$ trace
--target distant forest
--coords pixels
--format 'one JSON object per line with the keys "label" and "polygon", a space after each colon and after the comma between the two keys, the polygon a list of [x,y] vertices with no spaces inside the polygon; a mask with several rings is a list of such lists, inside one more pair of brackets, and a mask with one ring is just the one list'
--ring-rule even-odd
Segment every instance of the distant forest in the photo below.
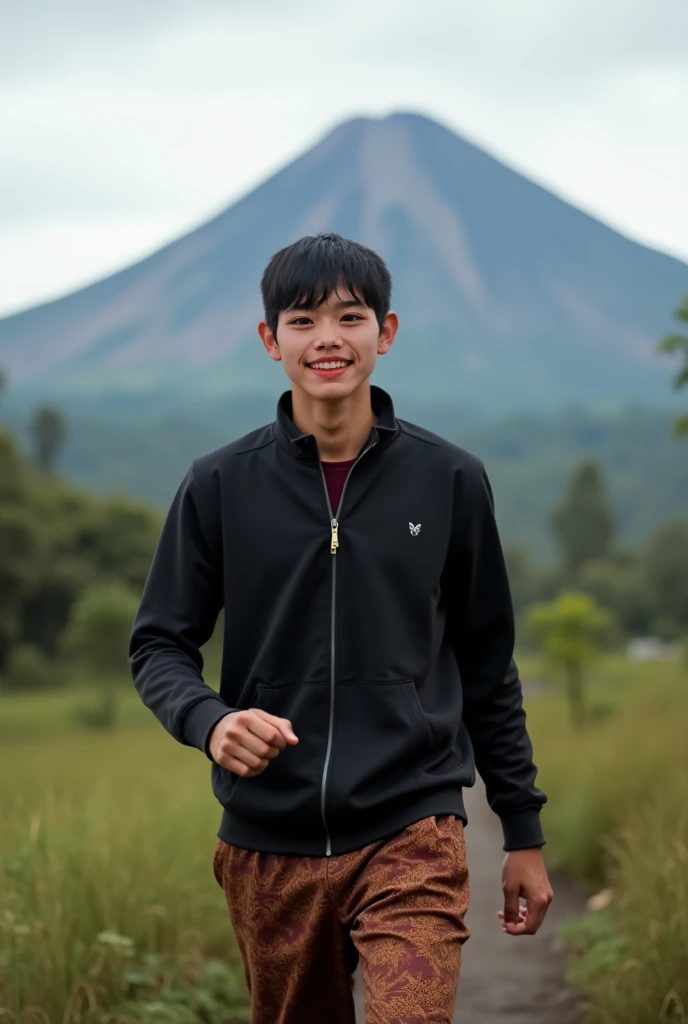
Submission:
{"label": "distant forest", "polygon": [[[485,462],[494,487],[498,518],[504,541],[524,546],[537,563],[551,560],[554,542],[546,521],[574,466],[583,459],[595,459],[604,471],[611,505],[617,520],[619,541],[640,544],[667,520],[688,515],[688,438],[677,440],[672,436],[670,411],[637,406],[605,414],[572,408],[555,415],[513,414],[499,420],[481,421],[475,412],[448,405],[398,401],[397,415],[431,429],[479,455]],[[111,415],[62,410],[69,424],[57,467],[73,479],[100,492],[118,492],[147,500],[165,510],[192,459],[274,418],[274,397],[269,395],[241,396],[222,404],[215,401],[201,414],[196,409],[177,415],[164,414],[161,408],[144,419],[140,408]],[[9,418],[23,444],[31,446],[26,423],[17,414]]]}

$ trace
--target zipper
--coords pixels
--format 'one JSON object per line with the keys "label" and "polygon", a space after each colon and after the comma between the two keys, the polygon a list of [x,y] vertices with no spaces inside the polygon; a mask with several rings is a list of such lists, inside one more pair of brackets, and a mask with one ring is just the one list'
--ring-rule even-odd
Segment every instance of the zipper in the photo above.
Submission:
{"label": "zipper", "polygon": [[362,451],[350,470],[344,485],[336,515],[333,512],[323,468],[319,458],[319,464],[325,495],[330,516],[330,553],[332,557],[331,595],[330,677],[330,707],[327,746],[321,784],[321,815],[326,834],[326,856],[331,856],[331,838],[327,822],[325,810],[325,793],[332,745],[334,717],[335,677],[335,635],[336,613],[336,556],[339,545],[338,529],[339,525],[339,517],[348,484],[351,474],[358,463],[378,442],[376,440]]}

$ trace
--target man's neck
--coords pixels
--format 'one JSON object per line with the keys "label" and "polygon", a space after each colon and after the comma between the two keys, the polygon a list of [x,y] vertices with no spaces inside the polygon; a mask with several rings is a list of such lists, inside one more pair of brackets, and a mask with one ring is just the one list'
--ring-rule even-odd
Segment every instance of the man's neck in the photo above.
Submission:
{"label": "man's neck", "polygon": [[376,419],[371,403],[370,386],[368,382],[341,401],[326,401],[315,399],[300,388],[292,387],[292,414],[295,425],[304,433],[315,435],[322,461],[344,461],[356,458],[369,436]]}

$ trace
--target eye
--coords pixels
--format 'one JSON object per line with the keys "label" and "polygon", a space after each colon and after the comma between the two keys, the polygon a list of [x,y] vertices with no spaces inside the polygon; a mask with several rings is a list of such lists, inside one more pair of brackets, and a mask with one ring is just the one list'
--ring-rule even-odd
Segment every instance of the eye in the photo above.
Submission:
{"label": "eye", "polygon": [[292,319],[294,320],[289,321],[289,325],[301,326],[310,324],[311,322],[309,318],[304,316],[302,316]]}
{"label": "eye", "polygon": [[347,314],[345,314],[342,318],[344,321],[348,318],[353,318],[353,320],[363,320],[364,318],[357,314],[351,313]]}

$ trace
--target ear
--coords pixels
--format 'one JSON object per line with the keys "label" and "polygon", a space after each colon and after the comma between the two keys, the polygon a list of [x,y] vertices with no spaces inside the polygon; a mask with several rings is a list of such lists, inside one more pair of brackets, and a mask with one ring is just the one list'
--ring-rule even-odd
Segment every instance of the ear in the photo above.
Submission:
{"label": "ear", "polygon": [[397,314],[391,311],[386,314],[379,336],[377,346],[377,354],[380,355],[386,354],[393,343],[397,332],[399,323]]}
{"label": "ear", "polygon": [[258,325],[258,332],[261,339],[266,350],[272,359],[276,361],[281,361],[281,355],[276,337],[265,320],[261,320]]}

